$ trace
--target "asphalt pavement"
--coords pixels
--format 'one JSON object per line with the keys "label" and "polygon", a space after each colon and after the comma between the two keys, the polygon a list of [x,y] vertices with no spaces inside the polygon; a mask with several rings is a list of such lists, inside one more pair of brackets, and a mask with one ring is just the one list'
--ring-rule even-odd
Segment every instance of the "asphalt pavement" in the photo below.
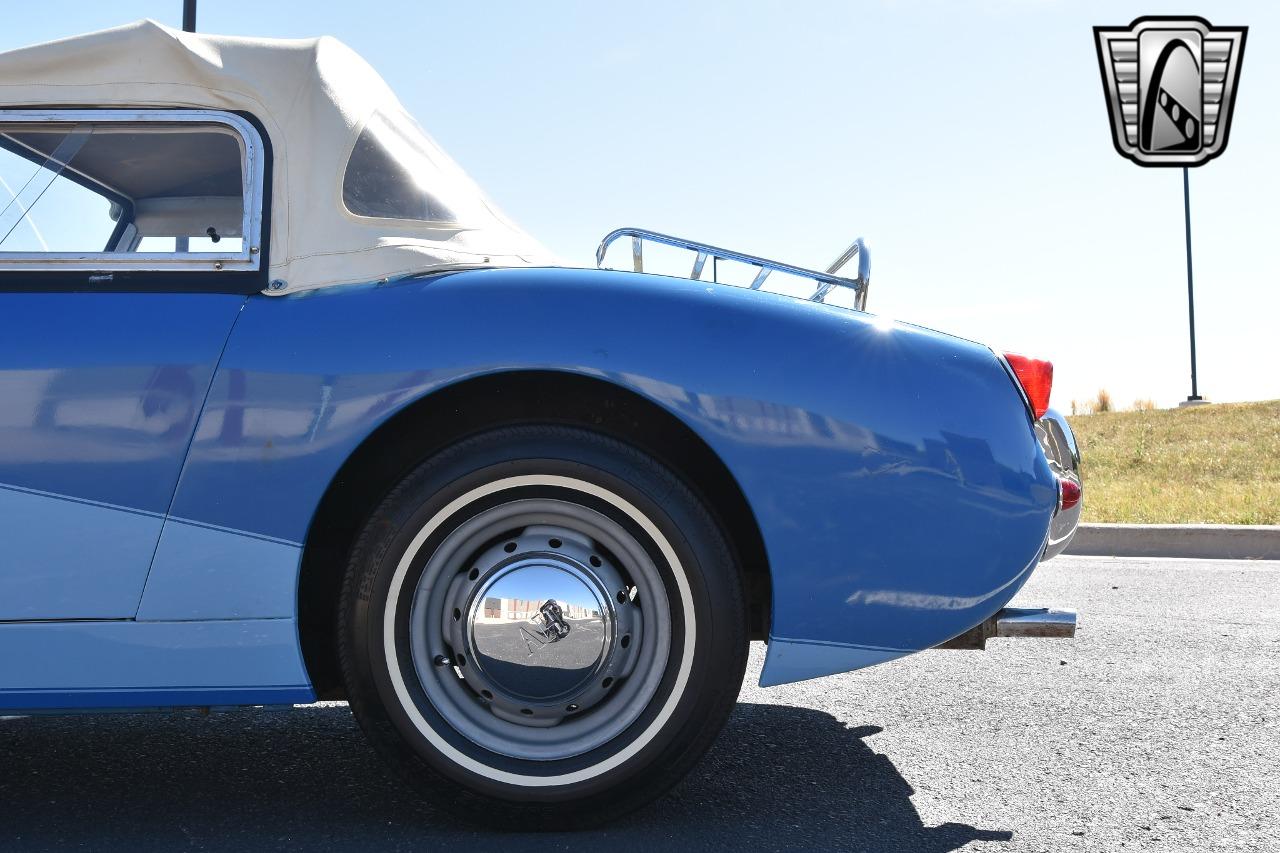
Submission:
{"label": "asphalt pavement", "polygon": [[971,851],[1280,851],[1280,563],[1060,557],[1040,568],[1015,604],[1072,608],[1081,614],[1076,640],[993,640],[986,651],[930,652],[856,673],[766,690],[753,686],[764,652],[757,644],[737,710],[711,753],[680,788],[645,811],[601,830],[575,834],[493,834],[463,823],[402,790],[366,746],[344,705],[321,705],[286,711],[0,719],[0,850],[251,850],[264,849],[580,851],[675,850]]}

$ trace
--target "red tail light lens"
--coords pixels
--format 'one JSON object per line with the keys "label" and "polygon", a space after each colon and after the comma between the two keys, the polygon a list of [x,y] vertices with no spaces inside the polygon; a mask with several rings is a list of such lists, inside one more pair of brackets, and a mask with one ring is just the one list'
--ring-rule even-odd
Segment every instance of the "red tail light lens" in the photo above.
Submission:
{"label": "red tail light lens", "polygon": [[1053,375],[1053,367],[1051,362],[1035,359],[1012,353],[1004,353],[1005,357],[1029,400],[1036,420],[1044,416],[1049,406]]}
{"label": "red tail light lens", "polygon": [[1072,479],[1063,477],[1058,479],[1059,487],[1059,509],[1064,510],[1071,509],[1079,504],[1082,496],[1082,489],[1079,483]]}

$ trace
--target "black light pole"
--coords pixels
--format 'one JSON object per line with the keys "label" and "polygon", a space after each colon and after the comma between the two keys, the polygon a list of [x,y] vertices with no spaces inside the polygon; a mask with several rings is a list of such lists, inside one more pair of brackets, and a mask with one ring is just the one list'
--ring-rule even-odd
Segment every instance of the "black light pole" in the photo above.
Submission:
{"label": "black light pole", "polygon": [[183,5],[183,17],[182,30],[188,32],[196,32],[196,0],[184,0]]}
{"label": "black light pole", "polygon": [[1198,393],[1196,355],[1194,301],[1190,211],[1189,198],[1189,167],[1183,167],[1185,234],[1186,246],[1187,280],[1190,342],[1191,386],[1191,395],[1187,398],[1188,402],[1197,402],[1203,399]]}

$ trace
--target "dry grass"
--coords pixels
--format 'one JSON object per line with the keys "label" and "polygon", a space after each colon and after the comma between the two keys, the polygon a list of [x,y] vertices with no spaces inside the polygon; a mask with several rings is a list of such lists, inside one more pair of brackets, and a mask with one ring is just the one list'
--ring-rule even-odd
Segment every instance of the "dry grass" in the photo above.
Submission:
{"label": "dry grass", "polygon": [[1280,524],[1280,400],[1261,403],[1217,404],[1186,409],[1120,412],[1075,416],[1069,420],[1080,444],[1085,491],[1084,522]]}
{"label": "dry grass", "polygon": [[[1108,413],[1115,410],[1111,395],[1106,389],[1099,389],[1094,399],[1082,402],[1073,399],[1070,403],[1071,415]],[[1138,400],[1134,404],[1134,409],[1154,408],[1154,404],[1150,401]]]}

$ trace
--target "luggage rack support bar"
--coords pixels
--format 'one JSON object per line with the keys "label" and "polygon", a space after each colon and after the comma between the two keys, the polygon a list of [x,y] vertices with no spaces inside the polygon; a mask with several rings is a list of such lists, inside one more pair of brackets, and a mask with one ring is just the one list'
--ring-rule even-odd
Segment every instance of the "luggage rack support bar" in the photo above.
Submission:
{"label": "luggage rack support bar", "polygon": [[[821,272],[648,230],[636,228],[621,228],[611,232],[604,237],[596,251],[597,268],[602,268],[605,256],[612,242],[624,237],[631,237],[633,269],[637,272],[643,272],[643,243],[647,241],[695,252],[696,256],[690,278],[699,281],[707,258],[742,263],[760,268],[749,288],[759,290],[771,272],[779,272],[816,281],[817,288],[808,300],[821,303],[836,286],[855,290],[855,309],[865,310],[870,277],[870,262],[869,253],[862,238],[856,239],[825,272]],[[854,279],[834,275],[856,256],[858,260],[858,276]]]}

